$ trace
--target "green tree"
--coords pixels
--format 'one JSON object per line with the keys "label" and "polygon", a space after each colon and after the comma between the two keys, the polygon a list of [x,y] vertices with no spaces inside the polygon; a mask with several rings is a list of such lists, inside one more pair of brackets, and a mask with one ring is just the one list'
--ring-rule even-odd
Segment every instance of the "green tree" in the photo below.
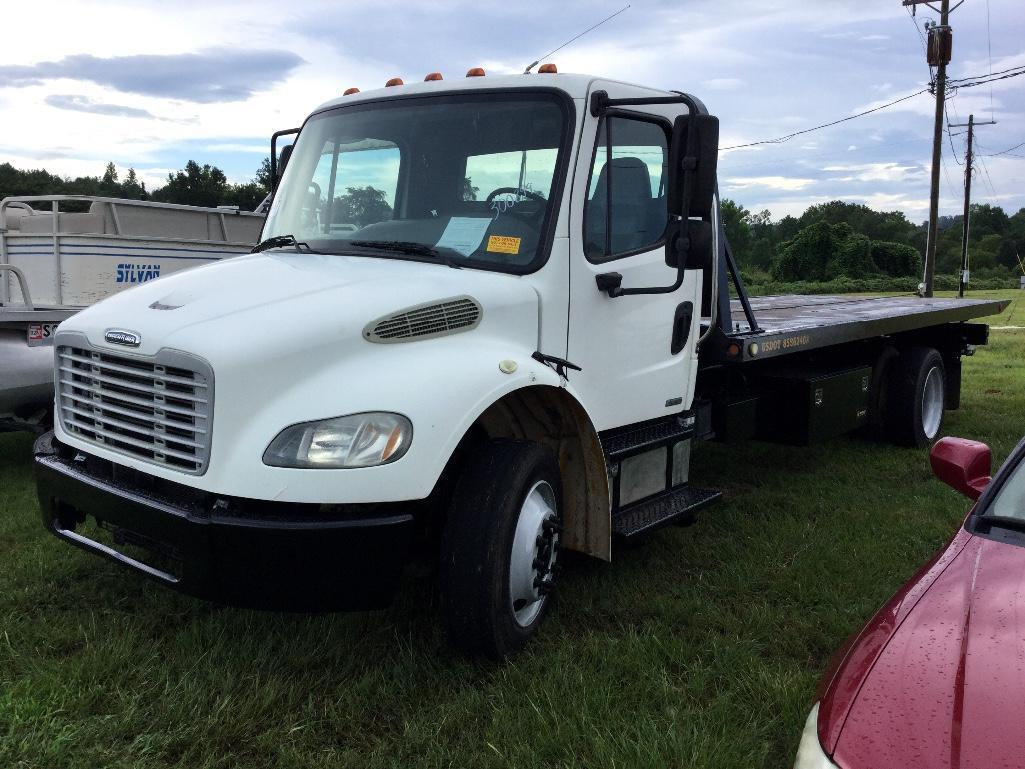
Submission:
{"label": "green tree", "polygon": [[238,206],[241,211],[254,211],[266,197],[268,191],[256,181],[246,183],[230,185],[226,191],[221,205],[231,205]]}
{"label": "green tree", "polygon": [[877,241],[872,243],[871,257],[877,268],[887,275],[898,277],[903,276],[917,276],[921,274],[923,265],[922,255],[910,245],[889,241]]}
{"label": "green tree", "polygon": [[859,277],[873,274],[878,272],[878,268],[872,258],[872,241],[865,235],[854,232],[850,225],[841,224],[833,226],[833,235],[835,251],[835,259],[828,263],[826,269],[826,274],[853,277]]}
{"label": "green tree", "polygon": [[226,176],[218,167],[207,164],[202,166],[190,159],[183,170],[168,174],[168,180],[165,186],[156,190],[152,194],[153,200],[196,206],[215,207],[224,203],[231,193]]}
{"label": "green tree", "polygon": [[354,224],[361,228],[367,225],[392,218],[392,209],[387,201],[385,192],[368,185],[364,187],[348,187],[345,194],[335,197],[332,222],[338,224]]}
{"label": "green tree", "polygon": [[721,199],[720,204],[721,217],[726,234],[734,255],[739,265],[746,267],[749,263],[752,236],[748,220],[750,213],[747,209],[730,199]]}
{"label": "green tree", "polygon": [[833,225],[821,219],[801,229],[795,237],[784,244],[772,266],[773,279],[784,281],[823,281],[842,276],[855,277],[876,274],[878,270],[872,258],[872,242],[867,236],[855,232],[851,225],[844,222]]}
{"label": "green tree", "polygon": [[272,177],[271,172],[270,157],[266,156],[261,162],[254,179],[254,183],[265,191],[265,194],[270,192],[272,184]]}
{"label": "green tree", "polygon": [[130,167],[123,182],[120,185],[121,188],[120,193],[121,197],[128,199],[145,199],[147,196],[145,184],[139,181],[135,169]]}

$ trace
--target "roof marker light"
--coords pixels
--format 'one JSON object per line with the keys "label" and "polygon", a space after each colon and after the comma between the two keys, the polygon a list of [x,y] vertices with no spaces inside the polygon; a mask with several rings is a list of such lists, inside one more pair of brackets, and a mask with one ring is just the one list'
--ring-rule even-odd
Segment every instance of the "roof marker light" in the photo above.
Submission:
{"label": "roof marker light", "polygon": [[424,80],[425,82],[434,81],[439,81],[443,80],[442,73],[438,72],[432,72],[427,74]]}
{"label": "roof marker light", "polygon": [[540,66],[538,70],[538,74],[557,74],[558,72],[556,64],[552,63],[547,63]]}
{"label": "roof marker light", "polygon": [[485,70],[481,67],[475,67],[468,70],[465,77],[482,77],[486,75]]}
{"label": "roof marker light", "polygon": [[389,87],[398,86],[404,85],[404,81],[398,77],[389,79],[385,84],[385,87]]}
{"label": "roof marker light", "polygon": [[356,94],[360,92],[360,89],[356,87],[351,87],[344,90],[343,96],[346,96]]}

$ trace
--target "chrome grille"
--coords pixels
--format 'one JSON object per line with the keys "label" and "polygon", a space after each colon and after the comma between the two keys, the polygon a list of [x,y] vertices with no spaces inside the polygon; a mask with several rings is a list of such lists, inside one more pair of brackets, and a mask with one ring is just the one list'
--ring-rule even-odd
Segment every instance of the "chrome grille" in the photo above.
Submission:
{"label": "chrome grille", "polygon": [[191,474],[203,474],[209,457],[212,407],[212,372],[198,359],[174,351],[163,352],[154,357],[130,357],[78,346],[63,345],[58,337],[56,367],[58,412],[61,424],[68,433],[111,450]]}
{"label": "chrome grille", "polygon": [[416,307],[382,318],[368,325],[365,331],[365,336],[369,341],[385,343],[427,338],[449,334],[475,327],[481,320],[481,307],[468,296],[454,299]]}

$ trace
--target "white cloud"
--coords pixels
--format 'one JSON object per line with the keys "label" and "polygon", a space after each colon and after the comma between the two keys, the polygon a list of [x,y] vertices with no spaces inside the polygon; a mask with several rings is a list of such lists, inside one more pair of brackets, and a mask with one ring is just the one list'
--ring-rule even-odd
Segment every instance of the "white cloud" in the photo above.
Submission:
{"label": "white cloud", "polygon": [[734,91],[738,90],[745,85],[745,81],[738,78],[712,78],[701,83],[705,89],[715,91]]}
{"label": "white cloud", "polygon": [[794,191],[801,190],[815,183],[815,179],[778,176],[761,176],[757,177],[734,177],[724,180],[724,187],[728,190],[742,190],[754,187],[759,187],[773,190]]}
{"label": "white cloud", "polygon": [[845,173],[849,175],[833,178],[834,181],[885,182],[902,182],[917,177],[923,176],[926,172],[923,167],[915,165],[904,165],[894,162],[879,162],[875,163],[839,165],[828,165],[823,167],[821,171],[833,173]]}

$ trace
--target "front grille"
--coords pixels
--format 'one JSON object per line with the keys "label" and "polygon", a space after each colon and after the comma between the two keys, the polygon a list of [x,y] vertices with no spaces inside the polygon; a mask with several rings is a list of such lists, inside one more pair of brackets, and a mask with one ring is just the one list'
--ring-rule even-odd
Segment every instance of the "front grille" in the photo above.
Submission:
{"label": "front grille", "polygon": [[198,358],[171,351],[152,357],[129,357],[77,346],[61,345],[58,337],[57,358],[57,406],[61,425],[70,434],[108,449],[191,474],[202,474],[206,468],[210,451],[213,373]]}
{"label": "front grille", "polygon": [[468,297],[461,297],[450,300],[412,308],[380,319],[368,325],[365,331],[365,337],[370,341],[382,343],[435,337],[473,328],[481,321],[481,308],[476,302]]}

